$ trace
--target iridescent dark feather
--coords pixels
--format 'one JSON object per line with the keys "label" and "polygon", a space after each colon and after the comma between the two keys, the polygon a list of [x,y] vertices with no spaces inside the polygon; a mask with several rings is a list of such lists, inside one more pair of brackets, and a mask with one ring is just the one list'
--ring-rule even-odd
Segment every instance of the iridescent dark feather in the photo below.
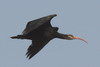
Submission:
{"label": "iridescent dark feather", "polygon": [[56,33],[58,29],[57,27],[52,27],[50,23],[51,19],[56,16],[58,15],[54,14],[52,15],[47,16],[31,21],[27,23],[29,24],[27,24],[25,29],[24,30],[22,35],[19,35],[11,37],[11,38],[16,39],[28,39],[32,40],[32,43],[29,47],[26,54],[27,56],[28,58],[29,56],[29,60],[31,58],[41,50],[50,40],[54,38],[54,36],[52,35],[55,31]]}
{"label": "iridescent dark feather", "polygon": [[29,56],[29,60],[31,58],[39,52],[49,41],[43,40],[39,41],[32,41],[32,43],[29,47],[26,54],[27,56],[28,58]]}
{"label": "iridescent dark feather", "polygon": [[27,34],[40,27],[41,26],[45,26],[43,25],[47,26],[51,26],[50,21],[53,17],[58,16],[55,14],[53,15],[51,15],[40,18],[29,22],[28,23],[26,26],[25,31],[24,29],[23,34]]}

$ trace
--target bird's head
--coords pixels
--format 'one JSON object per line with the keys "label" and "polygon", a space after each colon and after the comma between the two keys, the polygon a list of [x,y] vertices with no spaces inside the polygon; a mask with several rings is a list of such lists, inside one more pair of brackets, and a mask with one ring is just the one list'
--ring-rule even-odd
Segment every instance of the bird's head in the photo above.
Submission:
{"label": "bird's head", "polygon": [[71,40],[76,39],[81,40],[87,43],[87,41],[79,37],[74,36],[70,34],[69,35],[68,33],[67,38],[64,39]]}

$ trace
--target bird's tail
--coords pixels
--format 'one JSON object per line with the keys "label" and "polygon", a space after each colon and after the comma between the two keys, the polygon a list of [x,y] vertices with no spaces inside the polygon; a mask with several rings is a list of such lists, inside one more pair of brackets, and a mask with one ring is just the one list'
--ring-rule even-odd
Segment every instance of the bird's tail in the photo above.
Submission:
{"label": "bird's tail", "polygon": [[16,35],[18,36],[13,36],[10,38],[15,39],[25,39],[25,36],[23,35]]}

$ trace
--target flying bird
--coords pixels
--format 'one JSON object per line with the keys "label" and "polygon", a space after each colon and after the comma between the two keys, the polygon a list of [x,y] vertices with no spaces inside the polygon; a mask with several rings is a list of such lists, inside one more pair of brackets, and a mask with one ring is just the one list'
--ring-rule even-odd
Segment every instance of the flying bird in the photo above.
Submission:
{"label": "flying bird", "polygon": [[71,40],[78,39],[83,41],[86,42],[84,39],[74,36],[70,34],[63,34],[58,32],[59,27],[58,29],[58,27],[53,27],[50,22],[52,21],[50,20],[56,16],[58,15],[55,14],[51,14],[53,15],[49,15],[38,19],[34,20],[28,22],[25,29],[24,30],[21,35],[13,36],[10,38],[15,39],[25,39],[32,40],[32,44],[28,47],[27,52],[26,54],[29,59],[30,59],[40,51],[49,41],[55,38],[58,38],[67,40]]}

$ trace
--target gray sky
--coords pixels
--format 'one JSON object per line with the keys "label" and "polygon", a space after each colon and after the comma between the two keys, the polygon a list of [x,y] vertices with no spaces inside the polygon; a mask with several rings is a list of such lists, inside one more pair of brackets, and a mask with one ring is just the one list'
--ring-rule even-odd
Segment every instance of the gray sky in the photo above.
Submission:
{"label": "gray sky", "polygon": [[[40,0],[0,0],[0,67],[100,67],[100,0]],[[27,40],[16,40],[10,39],[10,37],[16,35],[21,34],[21,33],[25,27],[28,21],[42,17],[51,14],[55,14],[59,15],[52,20],[52,24],[53,26],[57,26],[60,28],[59,31],[59,32],[67,34],[72,34],[83,38],[87,40],[88,42],[88,44],[78,40],[67,40],[55,39],[51,41],[35,56],[30,60],[27,59],[25,55],[26,52],[28,47],[31,43],[31,41]]]}

